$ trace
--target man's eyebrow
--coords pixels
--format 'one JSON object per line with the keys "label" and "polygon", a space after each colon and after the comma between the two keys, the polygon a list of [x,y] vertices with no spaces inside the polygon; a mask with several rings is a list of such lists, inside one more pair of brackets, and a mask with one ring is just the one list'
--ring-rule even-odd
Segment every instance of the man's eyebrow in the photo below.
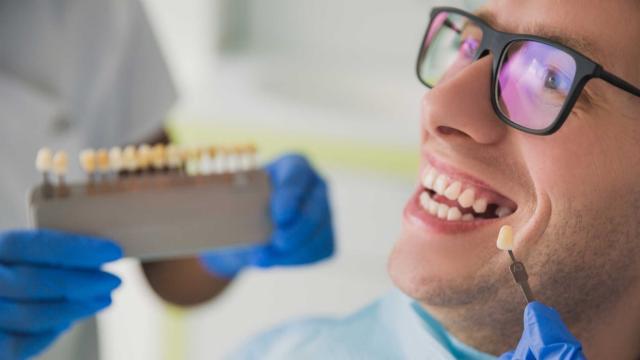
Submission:
{"label": "man's eyebrow", "polygon": [[[589,57],[601,54],[592,41],[577,34],[571,35],[560,29],[555,28],[546,24],[536,23],[532,23],[525,26],[520,33],[534,35],[548,39],[556,43],[561,44],[577,51]],[[499,24],[494,13],[485,8],[481,8],[474,14],[496,30],[507,32],[513,32]]]}

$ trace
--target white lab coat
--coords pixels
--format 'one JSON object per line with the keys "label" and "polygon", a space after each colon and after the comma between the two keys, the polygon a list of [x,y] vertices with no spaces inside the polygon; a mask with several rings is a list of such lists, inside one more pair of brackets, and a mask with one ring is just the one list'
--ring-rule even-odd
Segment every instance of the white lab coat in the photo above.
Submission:
{"label": "white lab coat", "polygon": [[[142,7],[138,0],[0,0],[0,172],[0,230],[27,227],[26,193],[29,187],[41,180],[34,167],[35,154],[40,147],[45,146],[69,151],[72,165],[70,179],[79,177],[76,155],[83,147],[105,147],[139,140],[161,127],[161,122],[175,98],[174,90],[165,64]],[[43,358],[72,360],[97,358],[97,354],[94,323],[85,323],[82,331],[74,330],[63,337]]]}

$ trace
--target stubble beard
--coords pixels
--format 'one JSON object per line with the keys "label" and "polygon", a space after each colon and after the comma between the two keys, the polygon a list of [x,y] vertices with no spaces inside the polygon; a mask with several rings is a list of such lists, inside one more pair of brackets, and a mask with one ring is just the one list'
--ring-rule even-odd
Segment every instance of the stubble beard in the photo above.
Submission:
{"label": "stubble beard", "polygon": [[[536,299],[558,310],[564,321],[579,339],[589,338],[595,324],[639,281],[637,260],[640,255],[640,192],[631,197],[631,208],[622,214],[619,206],[605,209],[589,207],[579,209],[570,205],[561,210],[561,214],[571,214],[552,221],[535,247],[526,254],[516,254],[525,265],[529,274],[529,280]],[[523,295],[511,276],[503,261],[494,258],[468,279],[446,280],[430,279],[425,283],[413,284],[404,280],[393,279],[397,286],[422,304],[452,334],[465,343],[479,350],[497,355],[515,347],[522,333],[522,319],[525,303]]]}

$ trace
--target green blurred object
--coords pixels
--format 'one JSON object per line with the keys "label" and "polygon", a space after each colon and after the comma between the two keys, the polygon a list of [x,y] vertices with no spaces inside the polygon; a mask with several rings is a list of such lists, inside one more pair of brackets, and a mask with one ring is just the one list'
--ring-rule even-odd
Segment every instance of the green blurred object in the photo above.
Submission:
{"label": "green blurred object", "polygon": [[381,174],[413,179],[418,170],[419,154],[417,143],[397,146],[362,141],[361,142],[295,133],[284,130],[231,127],[224,125],[216,125],[211,122],[199,121],[180,121],[170,120],[167,124],[167,130],[173,142],[180,144],[194,145],[217,144],[232,144],[253,143],[257,146],[260,156],[267,159],[275,157],[285,152],[299,152],[304,154],[316,163],[322,166],[335,166],[355,170],[376,172]]}
{"label": "green blurred object", "polygon": [[163,340],[164,346],[163,355],[164,360],[181,360],[187,358],[187,344],[186,337],[188,336],[186,326],[186,310],[172,305],[166,304],[163,318],[164,326]]}

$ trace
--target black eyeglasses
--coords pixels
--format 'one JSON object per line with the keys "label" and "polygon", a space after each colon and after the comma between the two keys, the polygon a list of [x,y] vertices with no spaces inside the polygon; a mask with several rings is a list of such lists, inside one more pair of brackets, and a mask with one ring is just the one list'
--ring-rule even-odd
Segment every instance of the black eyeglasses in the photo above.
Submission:
{"label": "black eyeglasses", "polygon": [[639,97],[640,89],[607,71],[603,67],[575,50],[541,37],[529,35],[506,33],[495,30],[479,17],[455,8],[441,7],[433,9],[430,22],[421,47],[417,64],[417,73],[421,82],[431,89],[439,82],[491,52],[494,56],[492,69],[491,94],[492,105],[499,118],[508,125],[525,132],[538,135],[550,135],[557,131],[568,117],[582,90],[590,79],[598,78]]}

